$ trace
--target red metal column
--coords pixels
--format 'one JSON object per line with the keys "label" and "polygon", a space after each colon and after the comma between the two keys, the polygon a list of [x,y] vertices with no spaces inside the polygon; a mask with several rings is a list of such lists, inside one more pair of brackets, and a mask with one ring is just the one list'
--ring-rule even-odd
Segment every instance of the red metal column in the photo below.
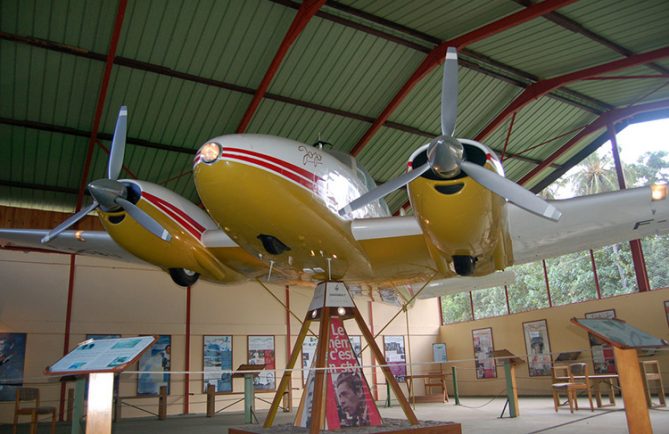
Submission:
{"label": "red metal column", "polygon": [[119,0],[118,8],[106,61],[102,82],[100,86],[94,121],[89,140],[87,152],[77,200],[75,212],[80,210],[82,206],[83,198],[89,173],[93,150],[96,141],[109,83],[111,71],[115,56],[127,4],[127,0]]}
{"label": "red metal column", "polygon": [[542,264],[543,268],[546,287],[547,297],[549,307],[553,306],[548,276],[546,262],[545,260],[542,260]]}
{"label": "red metal column", "polygon": [[281,63],[289,49],[311,19],[318,11],[327,0],[305,0],[301,5],[289,29],[286,34],[261,82],[238,127],[237,133],[241,133],[245,132],[260,102],[264,96]]}
{"label": "red metal column", "polygon": [[444,41],[431,51],[422,63],[391,101],[351,151],[352,156],[357,156],[372,137],[387,120],[392,113],[418,82],[435,67],[441,63],[449,46],[453,46],[459,49],[465,46],[528,21],[557,9],[573,2],[575,0],[546,0],[540,3],[528,7],[452,40]]}
{"label": "red metal column", "polygon": [[594,256],[593,249],[589,250],[591,261],[594,278],[595,283],[596,287],[596,292],[597,298],[598,300],[602,298],[601,293],[601,289],[598,277],[596,262]]}
{"label": "red metal column", "polygon": [[[71,324],[73,297],[76,262],[76,255],[71,253],[70,258],[68,289],[65,324],[63,350],[63,357],[69,352]],[[59,406],[59,421],[64,421],[64,410],[66,386],[66,382],[61,382]]]}
{"label": "red metal column", "polygon": [[513,101],[489,124],[477,135],[476,140],[482,141],[510,115],[518,111],[530,102],[555,89],[573,81],[582,80],[592,77],[630,67],[646,63],[669,56],[669,46],[649,52],[635,55],[608,63],[562,75],[557,77],[536,82],[529,86]]}
{"label": "red metal column", "polygon": [[186,317],[185,340],[185,358],[184,371],[186,372],[184,378],[184,397],[183,414],[189,414],[190,378],[189,372],[190,370],[190,357],[191,319],[191,288],[189,285],[186,289]]}
{"label": "red metal column", "polygon": [[[639,239],[630,241],[630,245],[637,283],[640,292],[650,291],[650,287],[641,244]],[[611,144],[611,150],[613,157],[617,175],[618,183],[621,190],[626,189],[626,185],[622,165],[619,154],[615,129],[613,123],[609,122],[607,125],[607,131]]]}
{"label": "red metal column", "polygon": [[526,175],[517,182],[523,185],[556,160],[561,155],[585,137],[590,134],[602,128],[606,127],[608,123],[614,123],[633,116],[640,113],[663,109],[669,107],[669,99],[617,109],[615,109],[604,113],[560,148],[548,157],[540,164],[533,169]]}

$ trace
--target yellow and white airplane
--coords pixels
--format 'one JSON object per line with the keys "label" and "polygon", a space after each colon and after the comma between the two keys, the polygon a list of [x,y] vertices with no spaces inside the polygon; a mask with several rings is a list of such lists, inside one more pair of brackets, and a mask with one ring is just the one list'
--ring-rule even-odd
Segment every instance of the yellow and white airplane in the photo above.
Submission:
{"label": "yellow and white airplane", "polygon": [[[125,146],[127,108],[121,107],[113,140],[107,177],[88,184],[94,202],[52,230],[0,230],[4,243],[147,262],[168,271],[177,285],[192,286],[200,276],[213,282],[231,283],[247,279],[267,278],[276,283],[310,285],[328,278],[367,288],[392,288],[432,281],[420,297],[438,296],[457,291],[509,284],[513,273],[503,272],[508,266],[669,231],[669,204],[666,184],[558,201],[547,202],[503,177],[502,166],[495,153],[483,144],[470,140],[454,138],[457,95],[457,54],[450,48],[445,59],[442,95],[442,134],[410,155],[407,173],[379,187],[352,156],[276,137],[257,135],[226,135],[214,138],[202,145],[194,159],[194,181],[206,212],[186,199],[159,185],[137,180],[119,179]],[[406,184],[415,216],[391,216],[381,197]],[[95,209],[107,232],[66,230]]]}

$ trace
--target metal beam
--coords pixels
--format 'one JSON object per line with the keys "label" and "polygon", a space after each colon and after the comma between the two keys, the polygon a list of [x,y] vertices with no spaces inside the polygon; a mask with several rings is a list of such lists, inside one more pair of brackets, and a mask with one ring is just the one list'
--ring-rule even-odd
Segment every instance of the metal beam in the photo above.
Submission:
{"label": "metal beam", "polygon": [[382,112],[369,129],[352,149],[351,154],[355,156],[359,154],[373,136],[386,121],[392,113],[419,81],[434,68],[441,63],[448,47],[453,46],[459,49],[465,46],[535,18],[565,5],[572,3],[575,0],[547,0],[543,2],[507,16],[466,34],[443,42],[432,50],[413,74]]}
{"label": "metal beam", "polygon": [[[544,18],[568,30],[586,37],[624,56],[629,57],[635,54],[634,52],[596,33],[577,22],[555,11],[545,15]],[[647,66],[661,73],[667,73],[669,70],[655,63],[649,63]],[[513,0],[526,7],[532,6],[533,1],[529,0]]]}
{"label": "metal beam", "polygon": [[[33,121],[12,119],[0,117],[0,124],[4,124],[9,125],[33,129],[49,132],[82,137],[91,137],[91,131],[80,130],[73,128]],[[143,140],[142,139],[127,137],[126,143],[141,147],[186,154],[193,156],[197,151],[194,149],[190,149]],[[98,132],[96,138],[99,140],[111,141],[114,134]]]}
{"label": "metal beam", "polygon": [[571,82],[585,79],[627,68],[669,56],[669,47],[664,47],[659,49],[644,53],[635,55],[604,64],[569,73],[549,79],[543,80],[535,83],[529,86],[513,101],[489,124],[477,135],[476,140],[482,141],[507,118],[513,113],[518,111],[535,99],[537,99],[551,91]]}
{"label": "metal beam", "polygon": [[108,89],[109,81],[119,39],[127,5],[127,0],[119,0],[119,2],[108,53],[107,54],[104,72],[99,91],[96,109],[85,161],[76,204],[75,212],[78,212],[81,208],[86,187],[94,148],[104,106]]}
{"label": "metal beam", "polygon": [[237,133],[244,133],[248,126],[261,101],[278,70],[289,49],[307,25],[316,12],[320,9],[326,0],[305,0],[301,5],[275,55],[260,84],[256,91],[252,100],[243,116],[241,121],[237,129]]}
{"label": "metal beam", "polygon": [[18,182],[10,180],[0,180],[0,186],[35,190],[46,191],[57,193],[64,193],[76,195],[79,190],[75,188],[60,187],[56,186],[40,184],[30,183],[26,183]]}
{"label": "metal beam", "polygon": [[606,127],[610,123],[615,123],[626,119],[640,113],[656,111],[669,108],[669,98],[656,102],[621,108],[612,110],[603,114],[597,119],[587,126],[580,132],[561,147],[548,157],[540,165],[536,167],[518,181],[519,184],[524,185],[558,158],[564,153],[588,135]]}

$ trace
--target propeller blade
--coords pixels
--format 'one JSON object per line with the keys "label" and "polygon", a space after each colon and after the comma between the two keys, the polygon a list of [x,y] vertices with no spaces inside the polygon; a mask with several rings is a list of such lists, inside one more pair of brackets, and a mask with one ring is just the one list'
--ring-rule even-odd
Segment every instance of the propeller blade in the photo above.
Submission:
{"label": "propeller blade", "polygon": [[115,202],[120,206],[143,227],[150,232],[163,240],[168,241],[171,239],[171,235],[154,219],[148,215],[148,214],[132,203],[120,197],[116,197]]}
{"label": "propeller blade", "polygon": [[352,212],[370,203],[380,199],[398,189],[406,185],[430,169],[430,163],[426,163],[421,166],[383,184],[369,191],[351,202],[343,208],[339,210],[339,214],[343,216]]}
{"label": "propeller blade", "polygon": [[441,123],[442,135],[447,136],[453,136],[456,121],[457,111],[458,85],[458,61],[457,52],[454,47],[449,47],[446,54],[444,63],[442,84],[441,107]]}
{"label": "propeller blade", "polygon": [[56,237],[62,232],[80,220],[84,217],[89,213],[98,207],[98,203],[94,200],[90,205],[76,213],[71,216],[55,228],[48,232],[41,240],[42,245],[47,243]]}
{"label": "propeller blade", "polygon": [[115,180],[119,177],[122,167],[124,156],[126,138],[127,122],[127,106],[121,106],[117,120],[111,146],[108,168],[108,178]]}
{"label": "propeller blade", "polygon": [[463,160],[460,164],[462,169],[467,175],[486,188],[496,194],[507,199],[507,200],[528,211],[550,220],[557,221],[560,219],[561,213],[558,209],[541,198],[535,195],[521,186],[479,165]]}

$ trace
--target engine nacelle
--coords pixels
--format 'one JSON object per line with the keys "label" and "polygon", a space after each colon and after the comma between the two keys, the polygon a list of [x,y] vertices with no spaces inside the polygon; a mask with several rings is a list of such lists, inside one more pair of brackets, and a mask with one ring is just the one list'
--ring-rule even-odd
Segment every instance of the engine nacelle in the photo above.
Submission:
{"label": "engine nacelle", "polygon": [[206,213],[184,198],[160,186],[146,182],[122,180],[135,193],[133,200],[137,206],[156,220],[170,233],[172,239],[165,241],[152,234],[145,229],[123,210],[111,212],[98,211],[102,224],[113,239],[125,249],[141,259],[170,272],[176,284],[187,286],[198,279],[193,273],[218,281],[229,282],[244,279],[239,274],[216,259],[200,241],[205,230],[217,229],[217,225]]}

